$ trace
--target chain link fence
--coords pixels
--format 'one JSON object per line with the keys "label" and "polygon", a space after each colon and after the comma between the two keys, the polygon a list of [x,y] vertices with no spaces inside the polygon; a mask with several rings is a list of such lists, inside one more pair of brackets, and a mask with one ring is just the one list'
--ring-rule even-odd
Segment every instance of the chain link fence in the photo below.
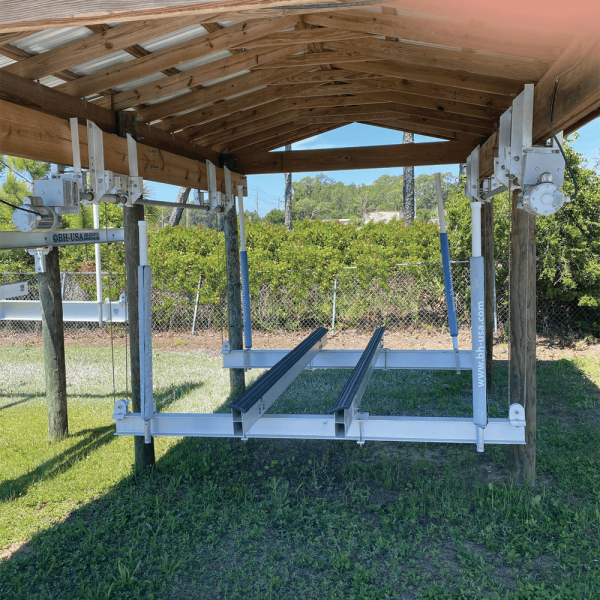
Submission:
{"label": "chain link fence", "polygon": [[[365,333],[385,324],[388,331],[449,331],[441,263],[399,264],[383,277],[372,269],[347,268],[340,271],[332,281],[316,281],[310,272],[300,279],[301,283],[281,283],[276,286],[263,284],[251,294],[251,309],[253,328],[257,332],[300,331],[323,326],[336,331],[347,330]],[[154,331],[189,335],[204,330],[219,332],[227,330],[227,308],[225,283],[219,284],[219,292],[213,302],[200,301],[204,280],[199,278],[197,294],[182,293],[154,287],[152,295],[152,319]],[[537,305],[537,332],[546,335],[600,337],[600,316],[597,310],[548,299],[538,292]],[[470,305],[469,262],[452,263],[452,271],[458,323],[461,329],[470,327]],[[61,290],[64,300],[96,301],[95,272],[63,272],[61,276]],[[0,319],[0,335],[8,336],[17,341],[21,335],[41,334],[41,323],[37,321],[4,320]],[[496,291],[495,331],[501,335],[509,325],[509,286],[501,285]],[[40,300],[36,273],[30,273],[0,273],[0,283],[28,281],[29,295],[17,299],[26,300]],[[111,297],[115,301],[124,292],[122,279],[102,273],[103,298]],[[92,331],[101,326],[96,322],[65,322],[65,331]],[[498,261],[496,267],[499,281],[505,281],[506,262]],[[117,333],[125,329],[122,323],[115,326]]]}

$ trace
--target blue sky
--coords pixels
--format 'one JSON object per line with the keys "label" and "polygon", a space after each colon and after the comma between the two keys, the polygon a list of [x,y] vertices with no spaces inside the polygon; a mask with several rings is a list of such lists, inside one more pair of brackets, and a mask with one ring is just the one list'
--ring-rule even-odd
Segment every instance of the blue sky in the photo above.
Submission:
{"label": "blue sky", "polygon": [[[402,143],[402,133],[395,131],[359,124],[351,124],[333,131],[308,139],[293,145],[294,150],[398,144]],[[249,196],[245,201],[245,210],[255,210],[257,197],[259,214],[263,216],[279,204],[283,208],[284,174],[274,175],[254,175],[248,177]],[[383,174],[398,175],[402,174],[402,168],[382,169],[370,169],[327,172],[325,164],[319,172],[293,174],[293,181],[298,181],[306,176],[316,176],[320,171],[337,181],[342,181],[346,184],[370,184]],[[589,166],[593,166],[595,160],[600,154],[600,117],[578,130],[580,135],[573,147],[588,160]],[[157,200],[175,201],[178,191],[177,187],[163,184],[151,183]],[[458,175],[458,165],[442,165],[426,167],[415,167],[415,176],[423,173],[448,172]],[[416,135],[415,143],[440,140]]]}

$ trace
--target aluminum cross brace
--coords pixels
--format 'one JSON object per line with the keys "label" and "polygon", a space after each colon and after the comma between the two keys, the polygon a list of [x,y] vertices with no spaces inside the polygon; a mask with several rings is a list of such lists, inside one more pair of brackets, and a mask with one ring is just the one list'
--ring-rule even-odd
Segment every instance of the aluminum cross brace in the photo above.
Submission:
{"label": "aluminum cross brace", "polygon": [[[407,417],[389,416],[370,416],[368,421],[352,423],[345,439],[361,442],[368,441],[428,442],[477,444],[479,428],[468,418]],[[265,415],[246,434],[246,438],[272,438],[336,440],[334,415]],[[233,430],[231,416],[227,414],[212,414],[156,413],[150,424],[152,436],[219,437],[237,437]],[[483,432],[486,444],[525,444],[525,426],[512,426],[509,419],[491,419]],[[144,421],[140,413],[126,413],[125,402],[117,401],[124,405],[118,415],[115,408],[116,435],[144,435]]]}

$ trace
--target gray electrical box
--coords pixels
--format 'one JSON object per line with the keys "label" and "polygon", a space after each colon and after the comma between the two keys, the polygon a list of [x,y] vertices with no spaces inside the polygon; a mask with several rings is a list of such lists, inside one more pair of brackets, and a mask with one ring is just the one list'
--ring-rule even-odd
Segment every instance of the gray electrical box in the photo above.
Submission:
{"label": "gray electrical box", "polygon": [[79,194],[77,181],[63,175],[49,179],[37,180],[34,181],[34,196],[42,198],[43,205],[47,207],[54,207],[57,214],[78,214],[80,210]]}

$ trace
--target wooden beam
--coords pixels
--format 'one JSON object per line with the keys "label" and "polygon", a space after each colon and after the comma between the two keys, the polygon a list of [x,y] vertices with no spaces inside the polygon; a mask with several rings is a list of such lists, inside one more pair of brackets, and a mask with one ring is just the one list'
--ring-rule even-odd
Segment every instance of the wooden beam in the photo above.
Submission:
{"label": "wooden beam", "polygon": [[555,57],[556,46],[549,42],[545,35],[538,33],[534,34],[529,30],[522,30],[513,24],[504,25],[492,22],[478,22],[475,27],[472,23],[448,22],[433,19],[415,18],[408,15],[385,15],[357,10],[346,10],[332,13],[313,13],[305,16],[305,21],[310,24],[362,32],[380,36],[386,36],[424,43],[536,58],[545,60]]}
{"label": "wooden beam", "polygon": [[287,27],[293,24],[293,17],[287,17],[268,21],[248,21],[236,24],[201,37],[168,47],[132,61],[116,65],[105,70],[82,77],[75,81],[58,86],[61,91],[81,97],[85,97],[103,90],[132,81],[163,70],[219,51],[228,49],[230,45],[249,38],[261,36]]}
{"label": "wooden beam", "polygon": [[[1,72],[0,77],[0,100],[20,105],[42,113],[65,119],[77,117],[80,124],[85,124],[88,119],[92,121],[106,133],[114,133],[116,129],[117,117],[114,111],[93,104],[63,93],[57,90],[9,73]],[[170,135],[156,128],[150,128],[146,125],[140,124],[140,134],[147,145],[165,150],[190,159],[204,161],[208,159],[217,164],[219,159],[218,154],[202,146],[188,143],[185,139]]]}
{"label": "wooden beam", "polygon": [[281,80],[279,84],[298,83],[305,83],[350,82],[359,83],[360,80],[379,77],[373,74],[354,72],[347,70],[334,70],[332,71],[313,71],[301,73],[297,75],[288,77]]}
{"label": "wooden beam", "polygon": [[[76,40],[43,53],[37,54],[15,64],[7,66],[2,70],[31,79],[37,79],[64,69],[70,68],[154,38],[176,31],[182,27],[181,19],[173,19],[141,21],[119,25],[91,36]],[[200,22],[200,18],[194,17],[187,25],[193,25]]]}
{"label": "wooden beam", "polygon": [[179,72],[168,77],[118,93],[113,96],[112,106],[114,110],[120,110],[131,107],[164,97],[186,89],[191,88],[253,68],[303,50],[302,44],[290,47],[271,49],[267,51],[253,50],[214,61],[185,71]]}
{"label": "wooden beam", "polygon": [[319,114],[323,114],[324,110],[317,108],[302,110],[301,103],[299,107],[295,107],[290,102],[288,110],[278,112],[252,121],[242,122],[228,129],[216,131],[206,136],[200,137],[198,141],[204,146],[213,147],[223,146],[236,139],[255,134],[279,125],[284,125],[305,114],[308,115],[312,113]]}
{"label": "wooden beam", "polygon": [[[388,91],[392,90],[432,98],[476,105],[502,111],[511,105],[512,97],[485,93],[434,84],[428,84],[416,81],[387,77],[382,81],[375,79],[369,79],[364,82],[367,86]],[[372,64],[360,63],[352,63],[351,70],[373,72]]]}
{"label": "wooden beam", "polygon": [[308,44],[320,42],[349,40],[352,39],[371,38],[371,34],[344,30],[337,30],[329,28],[317,28],[282,32],[272,34],[250,41],[244,42],[235,46],[235,48],[245,48],[246,50],[266,47],[281,46],[286,46],[298,44]]}
{"label": "wooden beam", "polygon": [[538,81],[549,68],[548,62],[537,59],[515,57],[508,55],[496,55],[477,53],[460,49],[453,49],[441,48],[371,38],[355,40],[351,42],[341,41],[328,42],[323,45],[324,50],[339,51],[355,50],[375,60],[392,60],[411,65],[453,70],[479,75],[502,78],[510,80],[517,80],[527,83]]}
{"label": "wooden beam", "polygon": [[397,102],[397,95],[393,92],[382,92],[376,93],[368,92],[349,96],[331,96],[310,98],[305,101],[304,107],[333,106],[354,106],[366,104],[381,104],[379,110],[389,106],[393,110],[417,116],[465,125],[470,125],[473,130],[480,131],[482,135],[486,135],[497,127],[498,119],[482,119],[445,111],[439,108],[429,107],[425,108]]}
{"label": "wooden beam", "polygon": [[[72,152],[70,126],[69,121],[55,117],[27,108],[0,100],[0,153],[53,163],[72,165]],[[146,180],[197,189],[207,189],[207,171],[204,163],[177,155],[143,144],[137,144],[139,174]],[[127,141],[120,137],[103,133],[105,168],[116,173],[129,173],[127,146]],[[87,126],[79,125],[80,150],[82,166],[89,167],[87,147]],[[217,168],[217,181],[220,191],[225,192],[222,168]],[[240,176],[232,173],[232,183],[237,184],[240,180]]]}
{"label": "wooden beam", "polygon": [[[550,136],[549,118],[551,97],[557,76],[559,80],[555,101],[553,124],[556,133],[562,130],[571,131],[573,125],[586,122],[590,115],[596,114],[600,108],[600,36],[597,30],[590,28],[580,33],[534,88],[533,133],[533,144],[543,144]],[[494,136],[484,143],[480,152],[480,177],[487,177],[493,173],[493,158],[498,155],[498,139]]]}
{"label": "wooden beam", "polygon": [[[202,15],[206,21],[237,21],[252,18],[269,18],[320,11],[330,12],[336,10],[335,5],[339,3],[342,10],[347,8],[347,0],[328,0],[326,8],[318,7],[323,4],[322,0],[303,0],[302,7],[297,8],[297,0],[211,0],[204,2],[190,4],[189,0],[166,0],[161,3],[153,2],[151,8],[145,0],[106,0],[100,8],[95,0],[68,0],[59,4],[48,2],[40,4],[39,0],[24,0],[15,5],[7,4],[3,9],[0,25],[0,33],[63,27],[84,26],[92,24],[121,22],[179,17],[185,24],[185,19],[195,15]],[[372,4],[378,5],[388,0],[378,0]]]}
{"label": "wooden beam", "polygon": [[381,121],[361,120],[356,122],[366,125],[388,129],[404,133],[411,133],[417,135],[424,135],[428,138],[438,139],[445,141],[457,141],[456,139],[445,135],[431,133],[423,134],[423,132],[419,131],[409,124],[400,125],[393,121]]}
{"label": "wooden beam", "polygon": [[[240,97],[224,101],[174,117],[166,119],[153,125],[153,129],[157,128],[170,133],[180,131],[188,127],[201,125],[216,120],[225,118],[235,113],[256,107],[284,97],[283,91],[295,86],[289,85],[263,88],[255,92],[245,94]],[[298,89],[304,89],[316,84],[299,84]]]}
{"label": "wooden beam", "polygon": [[305,68],[299,68],[267,70],[240,76],[212,86],[163,102],[140,109],[137,114],[142,122],[150,122],[170,116],[183,111],[187,111],[195,107],[211,103],[239,94],[249,92],[279,79],[282,73],[286,76],[290,74],[295,74]]}
{"label": "wooden beam", "polygon": [[293,121],[289,121],[282,124],[259,131],[242,137],[238,137],[233,140],[214,145],[214,149],[220,152],[227,153],[236,153],[241,149],[262,140],[267,140],[302,128],[306,126],[305,124],[298,124]]}
{"label": "wooden beam", "polygon": [[244,153],[257,152],[266,152],[313,137],[322,133],[336,129],[343,125],[328,125],[326,126],[309,126],[284,134],[270,138],[266,141],[261,141],[251,145],[244,147]]}
{"label": "wooden beam", "polygon": [[248,175],[258,174],[319,171],[325,168],[329,171],[374,168],[390,168],[410,166],[424,166],[446,164],[456,164],[464,162],[472,149],[472,142],[417,143],[409,145],[397,145],[281,152],[272,152],[260,154],[246,153],[238,153],[238,165],[241,171]]}
{"label": "wooden beam", "polygon": [[[505,96],[513,96],[523,90],[523,83],[505,79],[475,75],[462,71],[456,71],[407,64],[394,61],[386,61],[365,60],[365,61],[352,63],[349,68],[354,70],[402,80],[409,80],[429,84],[448,86],[465,90]],[[337,65],[336,60],[331,63]]]}

